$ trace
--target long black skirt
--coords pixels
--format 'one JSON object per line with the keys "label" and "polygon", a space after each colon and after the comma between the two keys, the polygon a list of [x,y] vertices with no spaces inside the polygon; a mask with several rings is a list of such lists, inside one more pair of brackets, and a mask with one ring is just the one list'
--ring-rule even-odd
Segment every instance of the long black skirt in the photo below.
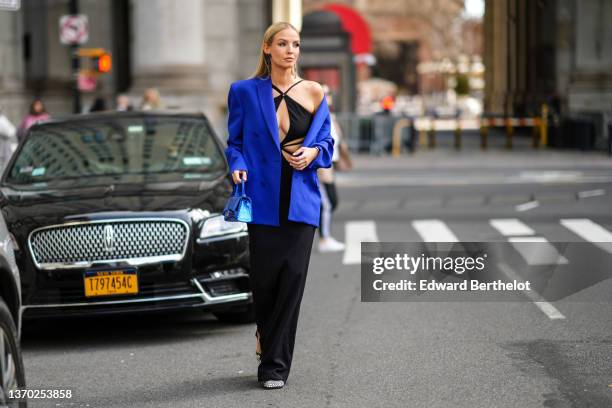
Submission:
{"label": "long black skirt", "polygon": [[304,223],[292,222],[287,219],[291,189],[292,169],[283,158],[281,175],[280,220],[280,227],[254,224],[248,224],[251,266],[250,277],[254,303],[257,328],[259,332],[262,354],[258,372],[258,381],[275,380],[287,381],[291,365],[300,306],[305,284],[314,235],[315,227]]}

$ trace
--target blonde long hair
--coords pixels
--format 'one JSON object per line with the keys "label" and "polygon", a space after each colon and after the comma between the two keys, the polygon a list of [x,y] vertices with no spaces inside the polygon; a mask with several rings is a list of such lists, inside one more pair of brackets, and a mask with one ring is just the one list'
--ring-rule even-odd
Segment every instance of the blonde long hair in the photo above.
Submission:
{"label": "blonde long hair", "polygon": [[[277,22],[269,26],[266,30],[263,36],[257,68],[251,77],[266,77],[271,75],[271,66],[270,55],[264,53],[264,45],[271,45],[275,35],[279,32],[285,29],[292,28],[299,36],[299,31],[291,24],[287,22]],[[293,67],[293,77],[297,76],[297,61]]]}

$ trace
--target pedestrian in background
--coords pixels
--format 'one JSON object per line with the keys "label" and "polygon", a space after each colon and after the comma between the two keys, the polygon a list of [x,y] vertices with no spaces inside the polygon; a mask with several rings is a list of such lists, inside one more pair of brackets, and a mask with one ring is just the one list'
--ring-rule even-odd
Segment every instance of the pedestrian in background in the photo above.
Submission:
{"label": "pedestrian in background", "polygon": [[319,223],[321,201],[316,178],[316,170],[321,167],[330,167],[333,150],[333,140],[330,134],[329,112],[322,87],[317,82],[301,80],[297,74],[300,40],[298,30],[289,23],[281,22],[272,25],[265,31],[259,54],[258,68],[252,78],[231,84],[228,99],[228,139],[226,153],[234,184],[245,182],[246,194],[252,199],[253,221],[248,224],[250,259],[250,276],[255,310],[257,351],[261,355],[257,378],[265,389],[282,388],[287,380],[291,366],[301,300],[304,290],[315,230]]}
{"label": "pedestrian in background", "polygon": [[155,88],[147,88],[144,92],[140,108],[142,111],[151,110],[161,109],[163,106],[160,95],[159,91]]}
{"label": "pedestrian in background", "polygon": [[18,129],[17,136],[19,141],[21,141],[30,127],[37,122],[50,118],[43,103],[40,99],[34,99],[30,106],[29,113],[23,119]]}
{"label": "pedestrian in background", "polygon": [[133,106],[131,104],[129,97],[125,94],[118,94],[116,98],[116,111],[131,111],[133,110]]}
{"label": "pedestrian in background", "polygon": [[[321,196],[321,208],[318,249],[320,253],[344,251],[345,247],[344,243],[336,240],[331,234],[332,213],[337,208],[338,202],[338,197],[335,182],[334,170],[333,166],[329,168],[321,168],[317,170],[317,175],[319,179],[319,188]],[[334,149],[332,161],[335,165],[339,158],[339,148],[341,141],[341,129],[336,121],[335,115],[332,111],[330,114],[331,124],[331,135],[334,141]],[[330,110],[333,110],[333,101],[328,87],[323,84],[323,89],[325,93]]]}
{"label": "pedestrian in background", "polygon": [[99,96],[94,99],[94,100],[89,110],[89,112],[98,112],[105,111],[106,109],[106,103],[104,98],[100,96]]}

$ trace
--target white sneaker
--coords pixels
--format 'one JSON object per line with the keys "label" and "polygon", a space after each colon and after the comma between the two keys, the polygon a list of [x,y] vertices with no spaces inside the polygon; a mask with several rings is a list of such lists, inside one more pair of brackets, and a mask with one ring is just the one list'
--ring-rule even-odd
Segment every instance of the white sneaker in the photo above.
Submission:
{"label": "white sneaker", "polygon": [[319,252],[323,253],[334,252],[339,252],[345,250],[345,244],[336,240],[331,236],[326,238],[319,241],[318,248]]}

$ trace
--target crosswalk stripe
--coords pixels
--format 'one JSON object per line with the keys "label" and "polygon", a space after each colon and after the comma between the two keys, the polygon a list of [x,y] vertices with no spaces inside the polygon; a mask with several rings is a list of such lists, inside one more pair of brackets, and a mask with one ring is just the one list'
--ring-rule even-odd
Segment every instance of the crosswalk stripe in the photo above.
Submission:
{"label": "crosswalk stripe", "polygon": [[[533,290],[529,291],[524,290],[523,293],[545,314],[552,320],[556,320],[565,319],[565,316],[556,308],[550,303],[545,300],[540,294]],[[516,280],[520,282],[525,282],[511,267],[504,263],[499,263],[498,266],[501,271],[511,280]]]}
{"label": "crosswalk stripe", "polygon": [[568,264],[569,262],[546,238],[540,237],[510,237],[509,241],[526,262],[527,264],[531,266]]}
{"label": "crosswalk stripe", "polygon": [[536,200],[532,201],[531,201],[521,204],[515,206],[515,210],[518,212],[522,212],[530,210],[538,207],[540,203]]}
{"label": "crosswalk stripe", "polygon": [[533,229],[532,229],[521,221],[515,218],[508,219],[491,219],[489,222],[491,226],[499,231],[502,235],[507,236],[519,236],[534,235],[535,233]]}
{"label": "crosswalk stripe", "polygon": [[459,242],[459,240],[456,236],[443,221],[435,219],[429,220],[418,220],[412,221],[412,225],[422,238],[424,242]]}
{"label": "crosswalk stripe", "polygon": [[[508,237],[508,241],[517,251],[529,266],[569,264],[569,261],[564,257],[558,251],[546,238],[534,236],[535,232],[533,229],[518,219],[511,219],[491,219],[489,222],[492,227],[496,229],[503,235]],[[526,243],[536,243],[536,245],[529,245]]]}
{"label": "crosswalk stripe", "polygon": [[[565,264],[570,263],[546,238],[535,236],[535,231],[527,224],[516,218],[494,218],[489,220],[489,225],[506,237],[528,264],[533,266],[538,265]],[[345,225],[345,231],[346,247],[343,258],[343,264],[359,264],[361,260],[361,242],[379,242],[376,223],[373,219],[364,221],[348,221]],[[612,254],[612,232],[587,218],[561,219],[560,224],[585,240]],[[411,224],[423,242],[461,242],[457,236],[444,221],[437,219],[418,219],[411,221]],[[537,243],[537,245],[529,246],[524,243]]]}
{"label": "crosswalk stripe", "polygon": [[582,191],[578,192],[577,196],[580,198],[587,198],[600,196],[605,195],[605,190],[603,189],[593,189],[595,190],[590,190]]}
{"label": "crosswalk stripe", "polygon": [[343,264],[359,264],[361,261],[361,242],[378,242],[378,238],[376,230],[376,225],[374,221],[350,221],[345,224],[345,239],[346,245],[343,260]]}
{"label": "crosswalk stripe", "polygon": [[559,223],[586,241],[590,242],[607,252],[612,254],[612,233],[598,224],[589,219],[583,218],[585,219],[561,219]]}

